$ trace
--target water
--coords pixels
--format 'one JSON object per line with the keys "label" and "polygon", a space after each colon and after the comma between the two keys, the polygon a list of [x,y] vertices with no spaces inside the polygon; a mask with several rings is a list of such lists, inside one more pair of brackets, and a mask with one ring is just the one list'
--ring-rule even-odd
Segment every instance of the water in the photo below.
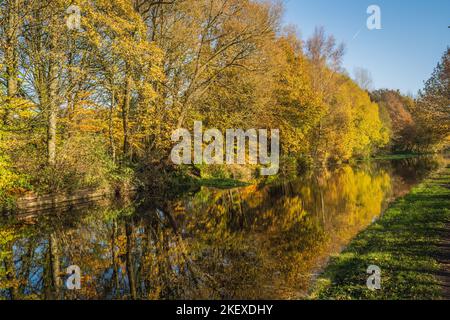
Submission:
{"label": "water", "polygon": [[[25,219],[18,218],[0,220],[0,298],[29,299],[300,299],[306,296],[318,272],[323,268],[330,256],[339,253],[351,239],[377,219],[392,200],[406,193],[432,170],[437,168],[438,160],[429,158],[414,158],[406,160],[383,161],[336,168],[308,174],[298,179],[268,186],[253,186],[229,190],[204,188],[170,197],[155,196],[121,201],[111,200],[66,212],[52,212]],[[81,290],[67,290],[66,285],[66,267],[77,264],[81,270]]]}

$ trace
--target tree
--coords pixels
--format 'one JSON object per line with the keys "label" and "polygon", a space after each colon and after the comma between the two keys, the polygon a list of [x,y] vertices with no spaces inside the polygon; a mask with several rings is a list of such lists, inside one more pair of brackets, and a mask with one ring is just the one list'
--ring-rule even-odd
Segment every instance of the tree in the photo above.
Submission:
{"label": "tree", "polygon": [[328,36],[323,28],[316,28],[315,32],[306,43],[306,56],[311,60],[311,76],[313,80],[313,88],[316,94],[325,106],[325,111],[311,137],[312,155],[316,162],[323,164],[329,160],[338,161],[345,161],[356,155],[365,156],[386,143],[388,138],[379,117],[378,106],[370,101],[368,94],[343,73],[341,64],[344,52],[344,44],[338,45],[333,36]]}
{"label": "tree", "polygon": [[325,114],[326,110],[326,106],[313,88],[313,76],[310,71],[312,67],[311,63],[303,53],[301,42],[296,36],[293,31],[289,31],[286,35],[277,40],[276,46],[281,49],[280,69],[276,79],[278,80],[275,92],[277,107],[276,116],[277,120],[276,124],[280,126],[283,137],[283,151],[287,154],[308,156],[311,152],[311,146],[314,135],[314,131]]}
{"label": "tree", "polygon": [[413,113],[418,122],[420,133],[419,131],[420,143],[423,148],[435,150],[441,148],[448,142],[448,138],[450,134],[450,48],[447,49],[434,71],[430,79],[426,81],[424,89],[420,91],[416,107]]}
{"label": "tree", "polygon": [[371,99],[379,105],[381,114],[385,114],[382,118],[385,126],[390,132],[391,138],[390,147],[392,151],[406,151],[410,152],[415,150],[417,146],[416,135],[416,124],[411,113],[414,108],[415,102],[409,97],[403,96],[399,91],[384,89],[371,92]]}
{"label": "tree", "polygon": [[311,70],[313,89],[326,106],[326,112],[315,129],[311,142],[313,146],[312,153],[312,157],[318,162],[325,163],[328,157],[327,150],[328,138],[326,137],[330,130],[329,125],[331,121],[330,117],[333,110],[330,105],[332,102],[332,97],[338,85],[339,73],[342,69],[341,64],[345,49],[343,44],[337,44],[335,38],[327,35],[323,27],[317,27],[310,38],[306,41],[305,54],[310,59],[312,67]]}
{"label": "tree", "polygon": [[[155,176],[176,170],[168,158],[172,147],[171,132],[180,127],[191,127],[194,120],[202,120],[208,128],[242,128],[281,129],[283,156],[290,165],[313,160],[321,164],[331,161],[345,161],[355,156],[366,156],[386,143],[387,126],[394,125],[386,106],[379,107],[369,99],[366,91],[369,87],[368,73],[361,69],[357,77],[360,87],[346,75],[342,65],[344,46],[322,28],[316,28],[312,37],[303,42],[292,29],[281,30],[282,7],[279,1],[237,0],[74,0],[2,0],[0,4],[0,167],[3,173],[3,189],[12,194],[28,183],[41,192],[86,188],[126,185],[138,175],[142,180],[153,181]],[[81,13],[81,27],[71,31],[66,24],[66,10],[71,5],[79,6]],[[415,135],[415,131],[400,131],[408,126],[402,124],[395,133],[396,145],[404,143],[405,137]],[[256,168],[248,167],[246,177]]]}
{"label": "tree", "polygon": [[354,79],[357,84],[363,89],[367,91],[368,91],[372,90],[373,84],[372,76],[369,70],[362,68],[359,67],[354,69]]}

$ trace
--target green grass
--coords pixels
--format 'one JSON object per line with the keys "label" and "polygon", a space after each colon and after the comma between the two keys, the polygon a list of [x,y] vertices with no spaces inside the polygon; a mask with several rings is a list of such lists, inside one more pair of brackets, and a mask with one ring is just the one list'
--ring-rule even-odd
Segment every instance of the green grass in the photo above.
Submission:
{"label": "green grass", "polygon": [[400,160],[404,159],[415,158],[419,156],[423,156],[426,154],[410,153],[400,153],[396,154],[378,155],[373,156],[371,159],[374,160]]}
{"label": "green grass", "polygon": [[199,186],[211,187],[215,188],[224,189],[249,186],[251,184],[237,180],[224,178],[200,178],[198,179],[193,180],[193,184]]}
{"label": "green grass", "polygon": [[187,177],[185,176],[181,178],[174,178],[171,184],[174,188],[180,188],[181,187],[191,189],[189,188],[208,187],[220,189],[227,189],[241,187],[246,187],[252,184],[241,181],[229,178],[201,178]]}
{"label": "green grass", "polygon": [[[410,194],[398,200],[388,209],[380,220],[358,235],[351,243],[346,250],[336,257],[332,257],[328,265],[317,281],[311,295],[312,299],[386,299],[390,300],[429,299],[441,299],[443,292],[438,276],[443,267],[438,261],[438,257],[441,253],[438,244],[446,237],[450,220],[450,166],[429,177],[426,181],[412,190]],[[381,290],[372,291],[367,288],[366,283],[368,276],[365,272],[370,265],[378,265],[381,269],[381,276],[382,286]]]}

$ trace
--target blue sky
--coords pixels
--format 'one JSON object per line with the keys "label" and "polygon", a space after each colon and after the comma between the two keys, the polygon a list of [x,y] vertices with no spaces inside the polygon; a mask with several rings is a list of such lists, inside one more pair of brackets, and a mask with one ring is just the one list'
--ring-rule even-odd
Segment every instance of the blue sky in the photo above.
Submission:
{"label": "blue sky", "polygon": [[[419,89],[423,87],[423,82],[428,79],[445,50],[450,44],[450,0],[311,0],[284,0],[285,6],[285,14],[284,23],[296,25],[303,39],[309,37],[314,30],[315,26],[324,26],[327,32],[333,34],[337,40],[346,44],[346,51],[344,66],[351,75],[356,67],[362,67],[368,69],[372,74],[375,88],[386,88],[399,89],[404,93],[416,94]],[[365,23],[370,15],[366,13],[368,5],[378,5],[381,9],[382,30],[368,30]]]}

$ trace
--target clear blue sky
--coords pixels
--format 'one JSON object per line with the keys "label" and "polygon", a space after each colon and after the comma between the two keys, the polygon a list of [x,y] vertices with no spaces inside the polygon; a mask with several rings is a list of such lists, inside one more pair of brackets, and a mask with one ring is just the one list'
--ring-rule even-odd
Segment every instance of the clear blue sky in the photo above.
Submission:
{"label": "clear blue sky", "polygon": [[[338,41],[346,43],[346,52],[344,66],[352,76],[355,67],[362,67],[368,69],[372,74],[375,88],[385,88],[400,89],[404,94],[409,92],[416,94],[419,89],[423,87],[423,82],[428,79],[450,42],[450,0],[310,0],[284,0],[285,6],[285,14],[284,23],[296,25],[303,39],[309,37],[316,26],[324,26],[327,32],[333,34]],[[368,30],[365,23],[370,15],[366,13],[368,6],[373,4],[378,5],[381,9],[382,30]]]}

